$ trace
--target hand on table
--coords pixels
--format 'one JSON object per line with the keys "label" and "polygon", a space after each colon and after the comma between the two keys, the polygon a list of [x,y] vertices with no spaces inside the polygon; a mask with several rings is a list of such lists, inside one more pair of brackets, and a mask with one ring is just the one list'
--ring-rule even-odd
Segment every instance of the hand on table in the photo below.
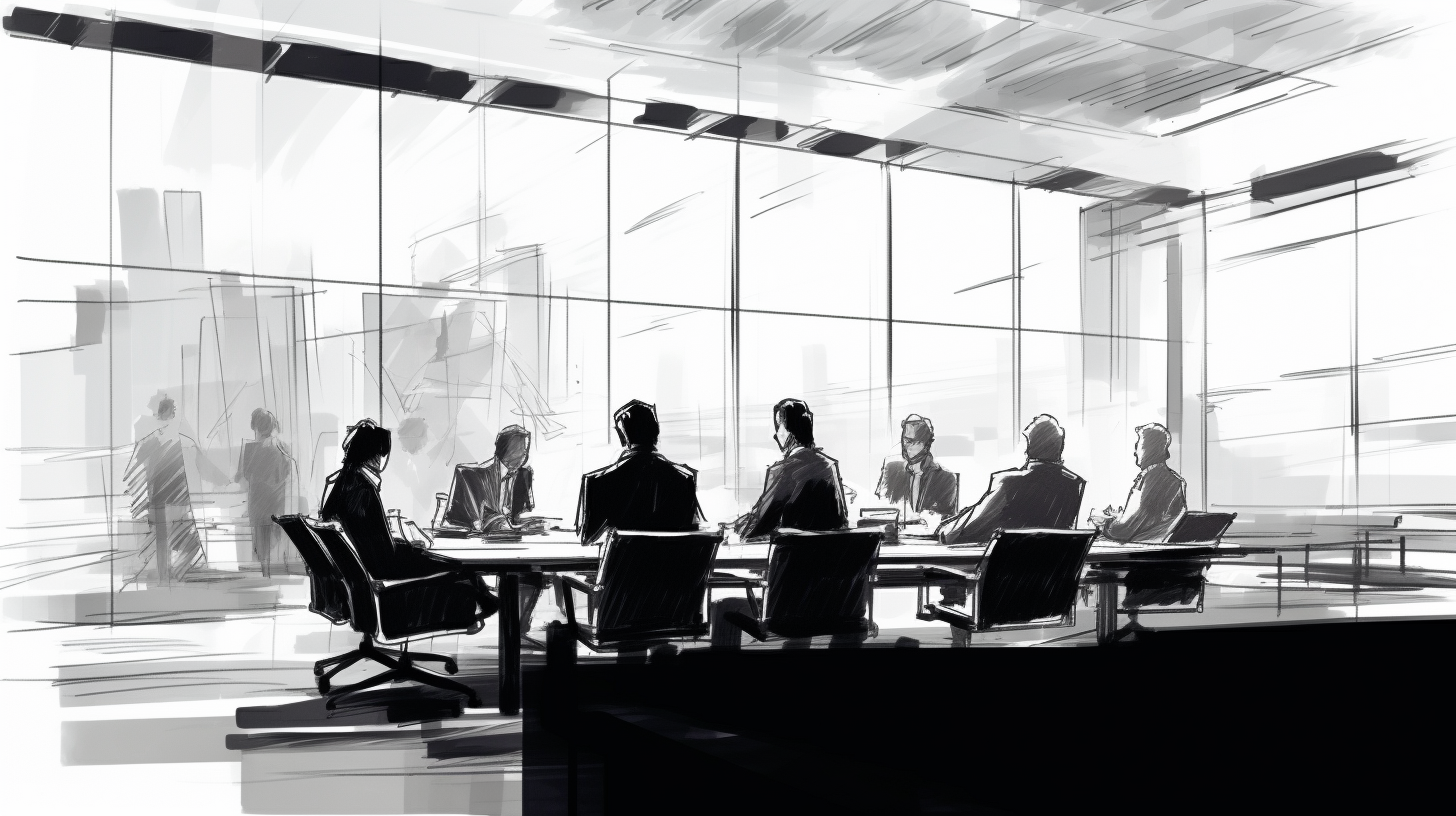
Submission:
{"label": "hand on table", "polygon": [[1093,526],[1099,529],[1107,523],[1114,519],[1121,510],[1121,507],[1115,510],[1109,505],[1100,512],[1094,510],[1089,513],[1088,520]]}

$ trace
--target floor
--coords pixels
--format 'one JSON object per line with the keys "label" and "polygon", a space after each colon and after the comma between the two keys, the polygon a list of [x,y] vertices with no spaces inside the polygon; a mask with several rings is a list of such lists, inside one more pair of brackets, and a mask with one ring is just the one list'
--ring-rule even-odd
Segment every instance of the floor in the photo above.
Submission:
{"label": "floor", "polygon": [[[170,587],[130,586],[112,596],[94,573],[11,585],[5,592],[4,694],[8,707],[7,769],[28,782],[8,791],[17,812],[260,813],[439,813],[512,814],[521,813],[521,721],[488,708],[461,710],[454,696],[403,686],[364,693],[336,711],[328,711],[314,688],[312,661],[353,647],[356,635],[307,611],[307,583],[301,575],[262,576],[245,566],[199,574],[192,582]],[[1139,623],[1162,628],[1387,616],[1456,616],[1456,534],[1409,531],[1402,552],[1396,535],[1279,538],[1277,555],[1211,567],[1202,604],[1183,607],[1189,614],[1143,614]],[[953,642],[947,626],[915,620],[913,589],[877,592],[875,615],[880,629],[869,645],[939,647]],[[456,655],[462,678],[476,687],[489,706],[495,697],[495,627],[477,634],[412,644],[414,648]],[[974,638],[975,645],[1093,646],[1094,594],[1089,591],[1078,602],[1076,625],[1064,629],[1024,630]],[[556,614],[544,601],[531,624],[536,637]],[[341,683],[376,671],[361,665],[338,676]]]}

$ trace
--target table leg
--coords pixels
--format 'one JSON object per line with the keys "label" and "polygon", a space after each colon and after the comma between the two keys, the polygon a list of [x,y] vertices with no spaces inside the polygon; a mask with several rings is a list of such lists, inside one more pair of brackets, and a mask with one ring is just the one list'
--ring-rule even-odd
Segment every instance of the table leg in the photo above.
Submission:
{"label": "table leg", "polygon": [[498,660],[499,712],[504,715],[519,715],[521,702],[520,673],[521,656],[520,633],[519,575],[507,572],[500,575],[498,588],[499,602],[498,623],[499,627]]}
{"label": "table leg", "polygon": [[1097,583],[1096,639],[1099,644],[1111,643],[1117,630],[1117,581],[1104,581]]}

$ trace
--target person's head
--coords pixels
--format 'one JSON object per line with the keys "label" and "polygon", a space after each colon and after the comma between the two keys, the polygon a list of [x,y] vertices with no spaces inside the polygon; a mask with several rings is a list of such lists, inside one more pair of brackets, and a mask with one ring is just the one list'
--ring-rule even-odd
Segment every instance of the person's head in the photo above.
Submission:
{"label": "person's head", "polygon": [[257,438],[263,438],[271,435],[277,430],[278,424],[275,416],[270,412],[262,408],[255,408],[251,414],[250,425]]}
{"label": "person's head", "polygon": [[655,406],[636,400],[632,400],[618,410],[615,416],[615,426],[619,440],[624,447],[631,445],[644,446],[656,446],[660,432]]}
{"label": "person's head", "polygon": [[176,412],[175,401],[169,397],[163,396],[158,403],[155,413],[155,418],[159,420],[166,421],[175,418]]}
{"label": "person's head", "polygon": [[343,461],[346,465],[367,466],[382,471],[387,464],[391,449],[391,434],[389,430],[378,426],[372,419],[366,418],[347,428],[347,433],[342,444],[344,454]]}
{"label": "person's head", "polygon": [[901,448],[903,458],[909,463],[917,462],[929,453],[934,437],[933,425],[929,419],[916,414],[911,414],[902,421]]}
{"label": "person's head", "polygon": [[1033,418],[1023,431],[1027,442],[1026,449],[1026,459],[1050,462],[1061,462],[1064,443],[1064,431],[1055,418],[1046,414],[1040,414]]}
{"label": "person's head", "polygon": [[1171,435],[1165,426],[1157,423],[1150,423],[1138,427],[1136,431],[1137,439],[1135,445],[1135,463],[1141,468],[1167,461],[1170,457]]}
{"label": "person's head", "polygon": [[530,433],[520,425],[511,425],[502,429],[497,436],[495,442],[495,458],[497,462],[505,466],[509,471],[513,471],[524,465],[529,456]]}
{"label": "person's head", "polygon": [[775,433],[774,438],[782,451],[787,451],[796,445],[807,447],[814,447],[813,415],[806,403],[797,399],[789,398],[781,401],[774,406]]}
{"label": "person's head", "polygon": [[412,416],[402,420],[395,434],[399,439],[402,447],[406,453],[414,454],[423,449],[428,440],[428,428],[426,420],[422,417]]}

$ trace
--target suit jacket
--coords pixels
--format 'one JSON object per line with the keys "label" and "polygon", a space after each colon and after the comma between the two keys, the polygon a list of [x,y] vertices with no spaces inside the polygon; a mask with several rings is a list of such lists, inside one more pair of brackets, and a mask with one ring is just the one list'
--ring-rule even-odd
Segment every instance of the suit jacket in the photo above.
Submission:
{"label": "suit jacket", "polygon": [[608,527],[625,530],[662,531],[693,531],[701,515],[696,496],[696,471],[689,467],[671,462],[650,446],[628,448],[617,462],[583,476],[579,502],[577,527],[583,542],[590,542]]}
{"label": "suit jacket", "polygon": [[379,475],[368,468],[347,465],[327,478],[319,512],[321,519],[340,523],[369,575],[378,581],[436,574],[456,569],[453,562],[434,559],[426,553],[404,542],[396,542],[391,533],[379,491]]}
{"label": "suit jacket", "polygon": [[769,467],[762,494],[754,507],[737,521],[734,529],[745,538],[767,534],[778,528],[790,528],[804,530],[833,530],[848,527],[848,512],[842,488],[837,461],[823,454],[820,448],[799,447]]}
{"label": "suit jacket", "polygon": [[993,473],[987,491],[976,504],[942,523],[938,531],[948,544],[988,542],[996,530],[1034,528],[1071,529],[1075,526],[1086,481],[1058,463],[1029,459],[1024,467]]}
{"label": "suit jacket", "polygon": [[517,523],[522,512],[534,509],[532,488],[533,470],[524,466],[517,470],[511,490],[510,508],[502,508],[500,498],[502,473],[493,458],[479,464],[464,464],[456,466],[446,507],[442,515],[442,522],[470,530],[478,520],[486,524],[508,518],[511,523]]}
{"label": "suit jacket", "polygon": [[1121,513],[1103,526],[1103,534],[1110,538],[1123,541],[1163,541],[1171,531],[1173,526],[1186,509],[1185,484],[1181,477],[1164,463],[1158,463],[1143,469],[1135,479],[1127,501]]}
{"label": "suit jacket", "polygon": [[916,513],[927,511],[944,515],[954,514],[958,506],[958,483],[955,475],[945,470],[927,454],[920,480],[919,496],[910,496],[914,479],[908,469],[908,463],[901,458],[888,459],[884,464],[879,483],[875,491],[877,496],[892,503],[907,502]]}

